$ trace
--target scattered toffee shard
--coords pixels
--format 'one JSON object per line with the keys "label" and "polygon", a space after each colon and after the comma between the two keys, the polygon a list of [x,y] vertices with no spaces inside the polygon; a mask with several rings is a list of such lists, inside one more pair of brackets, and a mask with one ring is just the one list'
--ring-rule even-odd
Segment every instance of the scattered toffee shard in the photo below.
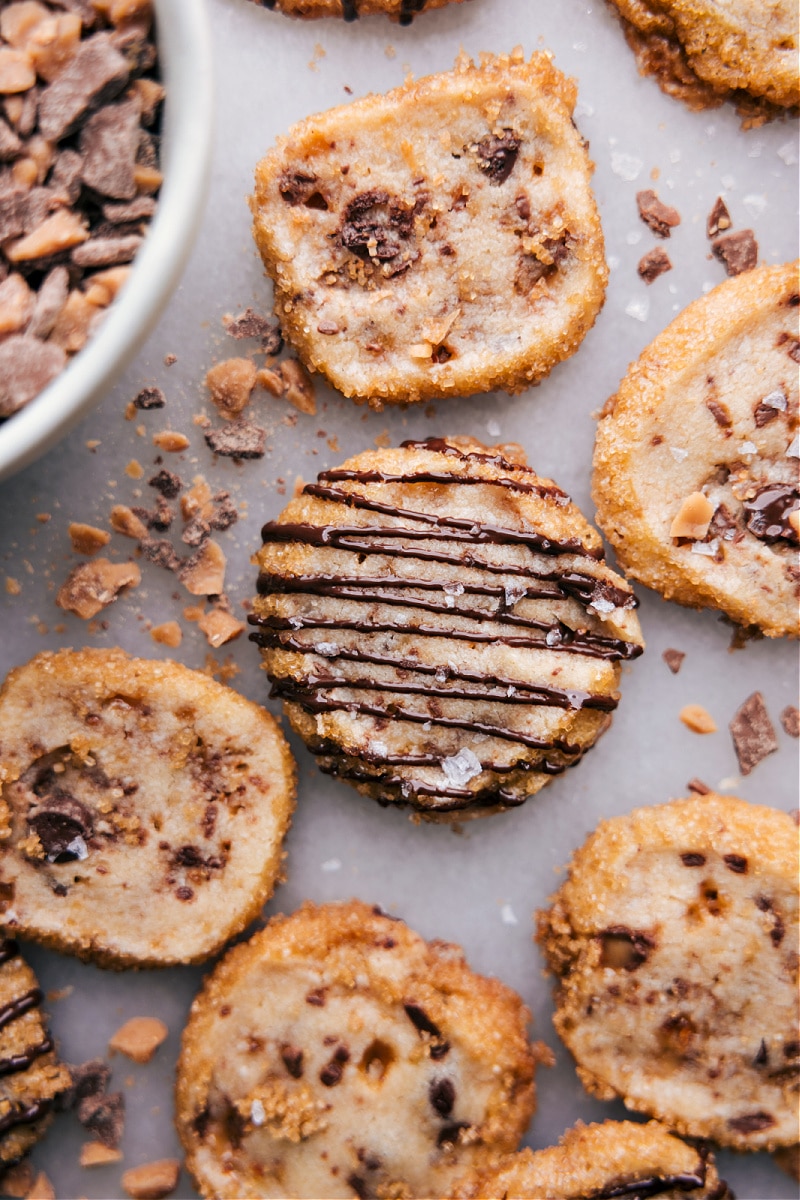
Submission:
{"label": "scattered toffee shard", "polygon": [[746,776],[766,757],[778,750],[777,737],[761,693],[755,692],[747,699],[734,716],[729,725],[741,773]]}

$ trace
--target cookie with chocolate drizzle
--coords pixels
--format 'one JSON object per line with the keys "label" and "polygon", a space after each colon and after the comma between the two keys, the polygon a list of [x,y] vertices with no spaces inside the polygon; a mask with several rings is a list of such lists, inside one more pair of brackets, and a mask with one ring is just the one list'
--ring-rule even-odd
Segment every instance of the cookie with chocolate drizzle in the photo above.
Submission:
{"label": "cookie with chocolate drizzle", "polygon": [[360,454],[308,484],[276,520],[264,525],[252,638],[261,648],[274,695],[283,699],[288,717],[324,770],[384,804],[408,805],[429,819],[459,819],[515,807],[580,758],[606,727],[617,704],[621,662],[638,657],[643,646],[632,590],[604,563],[600,538],[561,489],[526,465],[520,446],[487,448],[471,438],[432,439]]}
{"label": "cookie with chocolate drizzle", "polygon": [[307,903],[290,917],[274,917],[266,928],[229,952],[209,978],[192,1007],[178,1068],[177,1119],[188,1167],[203,1197],[230,1200],[244,1196],[395,1197],[452,1196],[456,1179],[516,1147],[535,1108],[534,1068],[551,1057],[548,1048],[530,1044],[525,1030],[530,1016],[520,998],[501,982],[472,973],[458,946],[425,941],[401,922],[361,902],[317,906]]}
{"label": "cookie with chocolate drizzle", "polygon": [[289,16],[305,18],[339,17],[348,22],[353,22],[365,15],[386,14],[403,26],[409,26],[417,14],[443,6],[449,3],[460,3],[464,0],[251,0],[256,4],[270,10],[275,10]]}
{"label": "cookie with chocolate drizzle", "polygon": [[104,966],[161,965],[205,960],[256,915],[273,890],[282,862],[281,846],[294,803],[294,763],[274,718],[232,690],[175,662],[132,659],[119,649],[44,652],[10,674],[0,692],[0,927]]}
{"label": "cookie with chocolate drizzle", "polygon": [[71,1077],[67,1068],[58,1061],[53,1040],[48,1033],[40,1006],[43,996],[33,972],[21,957],[16,940],[0,939],[0,1172],[22,1159],[42,1136],[50,1122],[55,1098],[70,1087]]}
{"label": "cookie with chocolate drizzle", "polygon": [[605,407],[598,425],[594,461],[593,495],[598,507],[597,518],[627,573],[671,599],[698,608],[715,607],[743,626],[757,626],[768,636],[798,636],[800,493],[798,486],[798,365],[800,361],[798,263],[755,269],[728,280],[687,307],[641,354]]}
{"label": "cookie with chocolate drizzle", "polygon": [[587,1126],[580,1123],[566,1132],[556,1146],[536,1151],[526,1149],[506,1157],[478,1176],[462,1184],[457,1194],[460,1200],[492,1197],[500,1200],[578,1200],[639,1200],[657,1196],[665,1200],[733,1200],[732,1194],[717,1174],[713,1157],[706,1148],[689,1146],[661,1124],[608,1121]]}
{"label": "cookie with chocolate drizzle", "polygon": [[772,1150],[797,1143],[799,1058],[797,981],[798,965],[797,825],[787,813],[711,793],[633,812],[602,823],[573,857],[567,879],[539,919],[539,939],[557,981],[555,1027],[576,1060],[579,1077],[590,1092],[606,1101],[620,1096],[628,1108],[651,1115],[682,1134],[742,1150]]}
{"label": "cookie with chocolate drizzle", "polygon": [[542,51],[526,62],[521,56],[484,56],[479,67],[462,55],[453,71],[417,80],[384,95],[373,95],[300,122],[258,165],[252,207],[256,242],[275,287],[275,313],[302,360],[347,396],[374,405],[472,394],[498,388],[520,392],[576,350],[602,306],[607,278],[602,232],[590,182],[592,167],[585,144],[572,119],[578,91]]}

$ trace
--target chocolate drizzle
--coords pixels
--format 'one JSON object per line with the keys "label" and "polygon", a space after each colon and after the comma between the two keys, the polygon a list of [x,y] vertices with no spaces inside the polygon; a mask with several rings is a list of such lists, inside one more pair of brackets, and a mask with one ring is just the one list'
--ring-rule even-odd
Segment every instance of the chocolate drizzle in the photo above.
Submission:
{"label": "chocolate drizzle", "polygon": [[42,1099],[30,1105],[13,1108],[0,1118],[0,1135],[19,1125],[32,1123],[49,1113],[53,1102],[49,1099]]}
{"label": "chocolate drizzle", "polygon": [[40,1004],[43,997],[40,988],[35,988],[0,1007],[0,1030]]}
{"label": "chocolate drizzle", "polygon": [[[403,473],[341,468],[324,472],[303,490],[311,520],[270,520],[262,529],[263,544],[277,548],[263,559],[256,616],[251,639],[266,650],[273,695],[312,717],[342,711],[373,720],[375,733],[395,723],[407,724],[415,753],[372,752],[368,737],[357,751],[318,737],[314,751],[324,772],[369,788],[383,801],[445,811],[471,807],[514,807],[537,787],[535,777],[559,774],[579,760],[592,737],[573,740],[528,715],[531,710],[587,711],[588,728],[599,732],[618,703],[614,694],[554,686],[561,669],[550,656],[576,655],[614,663],[639,656],[642,646],[605,633],[595,616],[636,607],[635,595],[599,565],[604,553],[577,538],[543,532],[513,500],[514,495],[537,497],[548,512],[569,506],[567,495],[526,466],[492,453],[466,452],[439,438],[401,447],[438,456]],[[514,515],[507,523],[493,524],[458,515],[454,489],[462,485],[487,488],[486,513],[495,507],[489,489],[506,493],[496,508]],[[528,650],[547,656],[517,678],[484,661],[500,646]],[[508,747],[495,754],[487,744],[479,760],[472,754],[464,781],[458,747],[465,744],[450,731],[463,731]],[[489,560],[479,552],[482,546],[506,547]],[[360,514],[356,522],[345,524],[340,517],[348,508]],[[589,613],[576,623],[575,602]],[[286,543],[297,549],[290,559],[280,547]],[[399,488],[407,507],[395,504]]]}
{"label": "chocolate drizzle", "polygon": [[794,487],[784,484],[767,484],[759,489],[753,498],[745,501],[743,506],[746,514],[746,523],[748,530],[761,540],[768,543],[783,541],[798,544],[798,534],[789,521],[790,514],[800,508],[800,492]]}
{"label": "chocolate drizzle", "polygon": [[601,1190],[592,1192],[588,1200],[618,1200],[618,1198],[629,1198],[629,1200],[642,1200],[673,1190],[689,1192],[705,1186],[707,1167],[702,1159],[696,1171],[690,1174],[686,1173],[660,1177],[652,1176],[640,1180],[610,1186]]}
{"label": "chocolate drizzle", "polygon": [[[0,1057],[0,1077],[15,1075],[25,1071],[40,1057],[53,1050],[55,1044],[46,1034],[41,1041],[30,1046],[16,1054]],[[43,998],[38,986],[0,1006],[0,1029],[5,1028],[38,1006]],[[20,1124],[29,1123],[46,1114],[52,1104],[48,1099],[30,1105],[13,1108],[0,1118],[0,1135]],[[17,957],[20,951],[16,940],[8,939],[0,943],[0,966]]]}

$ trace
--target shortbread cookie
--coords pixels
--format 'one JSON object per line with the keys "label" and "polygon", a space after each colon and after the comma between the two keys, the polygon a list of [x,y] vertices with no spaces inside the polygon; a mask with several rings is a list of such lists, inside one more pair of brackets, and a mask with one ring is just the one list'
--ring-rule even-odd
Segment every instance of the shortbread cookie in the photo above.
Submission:
{"label": "shortbread cookie", "polygon": [[288,747],[273,718],[237,693],[176,663],[128,658],[120,649],[45,652],[10,674],[0,694],[0,925],[34,940],[107,966],[158,965],[205,960],[256,915],[271,893],[281,866],[281,845],[294,803],[294,766]]}
{"label": "shortbread cookie", "polygon": [[460,3],[464,0],[251,0],[256,4],[271,10],[276,10],[289,16],[305,18],[340,17],[349,22],[356,21],[359,17],[377,14],[385,14],[397,20],[401,26],[411,25],[415,15],[422,12],[442,7],[448,3]]}
{"label": "shortbread cookie", "polygon": [[209,978],[192,1008],[178,1069],[177,1099],[178,1129],[187,1153],[187,1164],[203,1197],[225,1200],[241,1197],[418,1197],[451,1195],[457,1177],[516,1147],[535,1106],[534,1070],[543,1051],[530,1045],[525,1032],[529,1014],[519,997],[499,981],[473,974],[457,946],[424,941],[401,922],[357,901],[317,907],[307,903],[291,917],[277,917],[251,939],[230,952]]}
{"label": "shortbread cookie", "polygon": [[598,426],[594,463],[593,495],[598,507],[597,518],[626,572],[674,600],[692,606],[717,608],[742,625],[756,625],[769,636],[798,635],[800,492],[798,488],[798,365],[798,264],[758,269],[728,280],[687,307],[645,350],[606,405]]}
{"label": "shortbread cookie", "polygon": [[359,791],[385,804],[409,805],[430,818],[459,819],[516,806],[581,757],[608,724],[616,704],[621,661],[639,656],[643,645],[632,590],[604,563],[600,538],[563,491],[525,465],[521,447],[486,447],[471,439],[435,439],[360,454],[338,469],[324,472],[263,529],[258,596],[251,618],[275,695],[284,699],[287,716],[327,772],[352,783]]}
{"label": "shortbread cookie", "polygon": [[798,1142],[798,1074],[800,1070],[797,991],[798,955],[797,828],[789,814],[712,793],[634,812],[602,823],[573,857],[568,876],[548,912],[540,914],[540,940],[557,981],[555,1026],[575,1058],[583,1085],[603,1100],[620,1096],[629,1108],[655,1116],[679,1132],[739,1149],[773,1149]]}
{"label": "shortbread cookie", "polygon": [[590,186],[591,166],[584,141],[571,120],[577,89],[553,65],[549,54],[536,53],[528,64],[520,57],[487,57],[478,68],[463,56],[454,69],[307,119],[293,128],[257,167],[253,206],[255,239],[275,287],[275,312],[306,365],[320,372],[347,396],[376,404],[526,387],[576,350],[602,305],[607,277],[601,228]]}
{"label": "shortbread cookie", "polygon": [[767,116],[772,105],[779,110],[795,106],[800,102],[798,78],[798,8],[794,0],[725,0],[724,4],[716,0],[611,0],[622,16],[624,29],[644,74],[655,74],[664,91],[680,96],[694,108],[710,107],[729,97],[740,103],[751,99],[763,105]]}
{"label": "shortbread cookie", "polygon": [[58,1061],[53,1041],[48,1033],[40,1006],[43,996],[33,972],[21,957],[16,941],[0,939],[0,1172],[23,1158],[43,1134],[50,1122],[54,1098],[71,1086],[69,1070]]}
{"label": "shortbread cookie", "polygon": [[689,1146],[656,1121],[645,1125],[628,1122],[608,1121],[587,1126],[580,1123],[565,1133],[557,1146],[537,1151],[526,1149],[506,1157],[463,1187],[459,1194],[464,1200],[581,1200],[610,1200],[614,1197],[627,1197],[631,1200],[657,1195],[665,1200],[733,1200],[732,1194],[718,1177],[713,1158],[706,1149]]}

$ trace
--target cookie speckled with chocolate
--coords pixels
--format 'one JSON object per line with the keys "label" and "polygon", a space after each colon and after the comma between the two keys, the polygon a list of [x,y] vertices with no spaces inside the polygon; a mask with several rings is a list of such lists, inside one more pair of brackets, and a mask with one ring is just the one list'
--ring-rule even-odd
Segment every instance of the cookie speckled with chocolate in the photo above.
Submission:
{"label": "cookie speckled with chocolate", "polygon": [[688,306],[643,352],[606,405],[599,421],[594,459],[593,495],[598,507],[597,518],[626,572],[671,599],[699,608],[714,607],[744,626],[757,625],[767,636],[798,635],[800,492],[798,485],[798,304],[798,267],[797,263],[753,270],[727,281]]}
{"label": "cookie speckled with chocolate", "polygon": [[519,446],[486,447],[470,438],[434,439],[363,453],[319,477],[262,530],[259,591],[251,618],[275,695],[283,698],[289,720],[318,759],[320,767],[382,803],[409,805],[430,819],[458,819],[517,806],[581,757],[607,726],[617,703],[621,663],[642,653],[642,640],[632,591],[604,562],[600,538],[563,491],[526,465]]}
{"label": "cookie speckled with chocolate", "polygon": [[577,1061],[579,1077],[590,1092],[603,1099],[621,1097],[630,1109],[650,1114],[685,1135],[744,1150],[773,1149],[797,1142],[797,1085],[800,1060],[797,989],[798,956],[797,827],[789,814],[710,793],[605,820],[573,857],[568,878],[540,918],[539,938],[557,980],[555,1027]]}
{"label": "cookie speckled with chocolate", "polygon": [[401,26],[410,25],[416,15],[422,12],[442,7],[448,3],[460,3],[464,0],[252,0],[256,5],[294,17],[306,18],[339,17],[351,23],[360,17],[376,14],[385,14],[398,21]]}
{"label": "cookie speckled with chocolate", "polygon": [[0,938],[0,1171],[22,1159],[43,1134],[50,1122],[54,1098],[70,1087],[71,1079],[68,1069],[58,1061],[53,1040],[48,1033],[40,1007],[43,996],[33,972],[20,955],[16,941]]}
{"label": "cookie speckled with chocolate", "polygon": [[203,1197],[227,1200],[244,1196],[411,1197],[452,1195],[455,1179],[517,1146],[535,1106],[534,1074],[537,1060],[548,1053],[529,1043],[525,1030],[530,1015],[518,996],[501,982],[472,973],[457,945],[425,941],[401,922],[354,901],[317,907],[307,903],[291,917],[276,917],[247,943],[230,951],[206,982],[191,1010],[178,1069],[177,1118],[189,1168]]}
{"label": "cookie speckled with chocolate", "polygon": [[257,167],[253,209],[255,239],[275,287],[275,314],[306,365],[323,374],[348,397],[377,404],[468,394],[499,388],[517,392],[543,376],[577,349],[603,303],[607,275],[601,228],[590,184],[591,165],[584,141],[572,121],[577,89],[539,52],[526,63],[520,56],[487,57],[478,68],[464,55],[454,69],[313,117],[292,128]]}
{"label": "cookie speckled with chocolate", "polygon": [[176,663],[132,659],[118,649],[46,652],[10,673],[0,694],[0,927],[105,966],[158,965],[205,960],[253,918],[271,893],[281,866],[281,843],[290,819],[294,797],[294,762],[273,717],[230,689]]}
{"label": "cookie speckled with chocolate", "polygon": [[537,1151],[526,1149],[506,1157],[462,1186],[458,1194],[461,1200],[492,1197],[501,1200],[581,1200],[587,1197],[598,1200],[627,1197],[631,1200],[658,1195],[664,1200],[733,1200],[732,1194],[718,1177],[713,1158],[708,1149],[689,1146],[656,1121],[646,1124],[606,1121],[601,1124],[577,1125],[565,1133],[557,1146]]}

